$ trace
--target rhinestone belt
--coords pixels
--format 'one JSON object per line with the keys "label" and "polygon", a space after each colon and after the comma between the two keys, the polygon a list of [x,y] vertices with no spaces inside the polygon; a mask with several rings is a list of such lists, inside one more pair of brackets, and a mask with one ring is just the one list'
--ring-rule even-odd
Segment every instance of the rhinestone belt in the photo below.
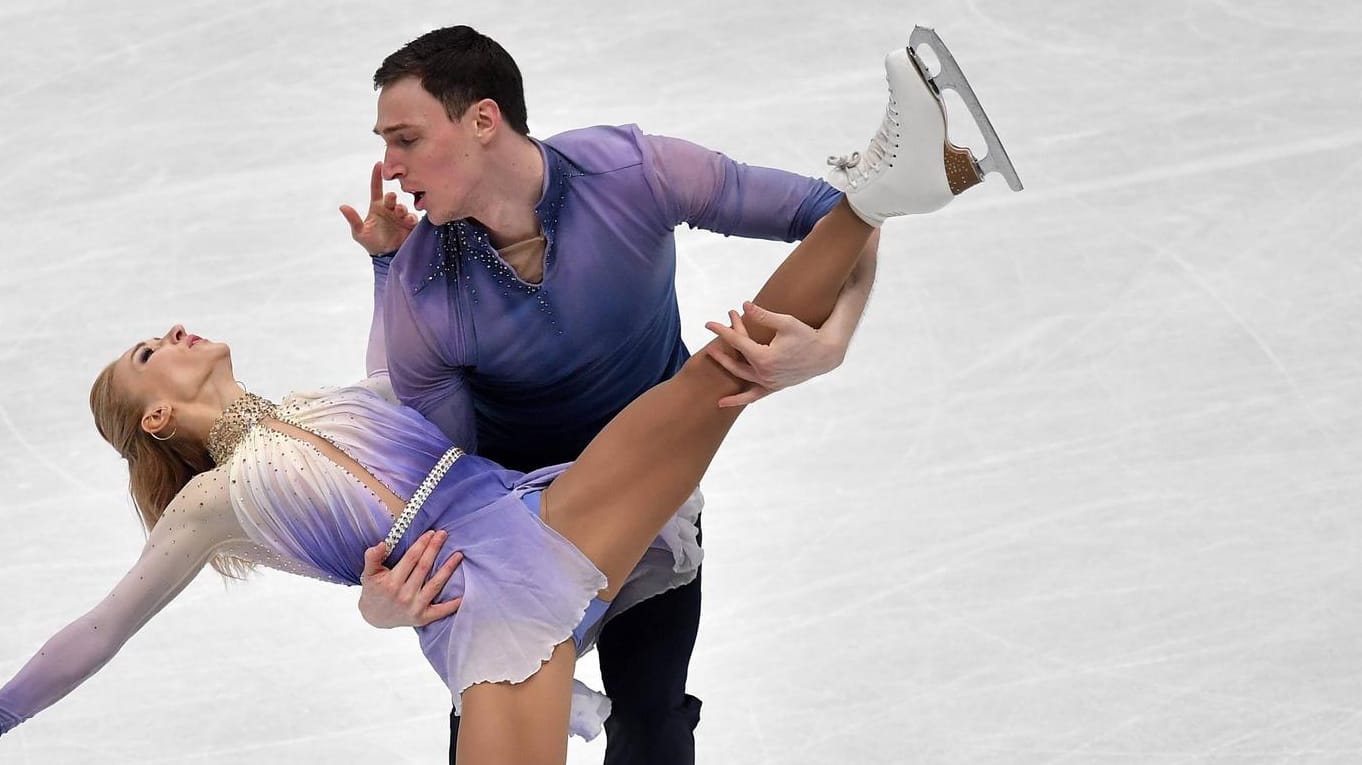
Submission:
{"label": "rhinestone belt", "polygon": [[404,535],[414,517],[450,468],[464,453],[459,447],[453,447],[444,454],[428,474],[405,505],[401,513],[395,520],[385,540],[390,555]]}

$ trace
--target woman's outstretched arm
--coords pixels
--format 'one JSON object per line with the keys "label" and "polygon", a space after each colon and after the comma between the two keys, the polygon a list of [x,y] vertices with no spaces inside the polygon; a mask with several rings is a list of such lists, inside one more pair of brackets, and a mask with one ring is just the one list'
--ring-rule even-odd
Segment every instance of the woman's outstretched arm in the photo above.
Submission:
{"label": "woman's outstretched arm", "polygon": [[244,537],[228,506],[225,478],[218,479],[215,471],[198,476],[177,496],[153,530],[137,562],[110,593],[98,605],[54,635],[0,691],[0,736],[59,700],[107,664],[127,640],[188,585],[220,546]]}

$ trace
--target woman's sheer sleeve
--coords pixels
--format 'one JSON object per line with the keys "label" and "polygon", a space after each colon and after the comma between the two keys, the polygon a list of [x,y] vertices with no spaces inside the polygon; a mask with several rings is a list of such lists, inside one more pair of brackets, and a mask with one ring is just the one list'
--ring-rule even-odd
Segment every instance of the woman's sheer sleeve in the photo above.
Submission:
{"label": "woman's sheer sleeve", "polygon": [[221,546],[245,537],[230,507],[226,470],[221,468],[198,476],[177,495],[150,535],[140,557],[119,583],[98,605],[54,635],[7,684],[0,688],[0,736],[62,698],[109,662],[124,643],[190,583]]}

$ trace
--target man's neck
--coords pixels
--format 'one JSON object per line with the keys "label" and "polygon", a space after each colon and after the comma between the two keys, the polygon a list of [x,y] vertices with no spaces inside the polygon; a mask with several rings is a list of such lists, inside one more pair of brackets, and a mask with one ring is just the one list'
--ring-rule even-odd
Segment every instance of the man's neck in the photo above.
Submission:
{"label": "man's neck", "polygon": [[490,171],[495,177],[489,179],[489,192],[475,217],[488,232],[493,246],[499,248],[530,239],[540,234],[540,224],[534,210],[541,198],[546,169],[540,149],[537,144],[525,137],[516,136],[506,148],[505,158]]}

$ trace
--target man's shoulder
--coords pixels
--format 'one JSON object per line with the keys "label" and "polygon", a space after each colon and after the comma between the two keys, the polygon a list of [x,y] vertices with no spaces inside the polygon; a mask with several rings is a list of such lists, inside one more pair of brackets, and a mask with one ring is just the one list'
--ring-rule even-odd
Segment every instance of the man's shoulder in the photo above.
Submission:
{"label": "man's shoulder", "polygon": [[614,126],[600,125],[570,130],[545,139],[543,143],[563,155],[578,169],[585,174],[602,174],[638,166],[643,163],[644,153],[641,145],[645,136],[636,124]]}

